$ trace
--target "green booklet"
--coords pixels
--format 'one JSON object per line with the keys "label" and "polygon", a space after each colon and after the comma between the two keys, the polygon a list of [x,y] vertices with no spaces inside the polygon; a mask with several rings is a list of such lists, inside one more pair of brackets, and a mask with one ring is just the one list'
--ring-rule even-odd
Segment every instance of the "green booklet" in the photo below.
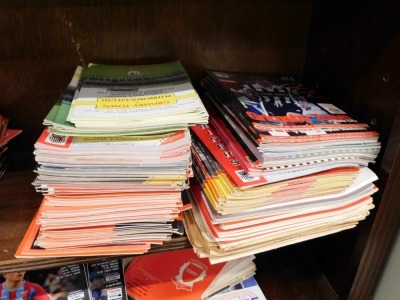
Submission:
{"label": "green booklet", "polygon": [[71,123],[67,121],[67,117],[76,91],[77,90],[79,81],[83,67],[82,66],[78,66],[75,71],[73,76],[70,82],[63,92],[60,97],[51,109],[44,119],[43,124],[51,128],[65,128],[65,130],[74,130],[75,126]]}

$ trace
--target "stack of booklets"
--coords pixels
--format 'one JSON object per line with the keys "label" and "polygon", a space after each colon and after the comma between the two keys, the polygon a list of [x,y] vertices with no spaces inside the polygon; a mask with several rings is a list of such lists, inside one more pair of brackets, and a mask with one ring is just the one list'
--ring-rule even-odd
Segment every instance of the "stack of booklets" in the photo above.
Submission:
{"label": "stack of booklets", "polygon": [[18,135],[22,132],[22,130],[12,129],[8,128],[9,118],[1,114],[0,115],[0,179],[10,165],[10,164],[7,159],[8,144],[10,141],[12,139]]}
{"label": "stack of booklets", "polygon": [[[332,168],[337,164],[348,164],[366,166],[373,161],[380,149],[377,132],[368,129],[368,124],[358,122],[341,110],[318,95],[312,90],[297,82],[293,77],[281,75],[217,72],[208,71],[203,81],[205,96],[209,102],[212,109],[217,111],[229,129],[241,144],[251,165],[248,170],[257,175],[268,174],[272,176],[284,173],[291,172],[293,177],[304,172],[310,173]],[[220,130],[226,129],[221,126]]]}
{"label": "stack of booklets", "polygon": [[182,191],[188,188],[192,171],[190,126],[208,123],[208,114],[180,62],[162,64],[131,66],[90,65],[86,68],[78,67],[68,87],[44,120],[46,127],[36,143],[34,152],[37,163],[37,177],[33,184],[37,191],[43,193],[44,198],[38,212],[16,254],[17,257],[71,256],[113,254],[140,254],[148,251],[152,244],[162,244],[176,234],[183,234],[183,226],[179,220],[181,211],[185,208],[182,201]]}
{"label": "stack of booklets", "polygon": [[377,132],[369,128],[367,124],[359,123],[315,93],[295,81],[292,77],[267,74],[216,72],[208,71],[202,83],[204,89],[203,100],[210,113],[210,124],[193,126],[193,155],[195,179],[191,180],[191,188],[187,195],[193,205],[192,209],[184,213],[184,220],[188,235],[199,257],[207,257],[214,263],[229,260],[352,228],[368,216],[370,210],[374,207],[371,196],[378,190],[373,183],[378,177],[367,166],[375,160],[380,148]]}
{"label": "stack of booklets", "polygon": [[[63,136],[97,136],[146,135],[164,133],[187,129],[188,125],[207,123],[208,115],[197,93],[194,89],[188,76],[179,61],[169,63],[131,66],[91,64],[83,70],[84,74],[78,84],[80,68],[78,69],[64,96],[62,96],[44,120],[44,124],[49,126],[50,130],[56,134]],[[80,85],[76,91],[76,84]]]}
{"label": "stack of booklets", "polygon": [[[223,299],[235,299],[233,298],[218,298],[217,296],[226,294],[246,281],[249,282],[252,278],[253,284],[253,289],[256,282],[254,279],[256,268],[254,261],[255,257],[251,255],[246,257],[211,265],[207,259],[198,257],[196,253],[191,249],[183,249],[181,250],[171,251],[154,254],[149,254],[136,257],[133,260],[125,269],[125,277],[127,294],[135,300],[170,299],[176,300],[180,299],[184,300]],[[258,289],[258,295],[262,295],[261,289],[257,285]],[[251,299],[243,297],[237,299]]]}
{"label": "stack of booklets", "polygon": [[214,295],[210,297],[204,299],[214,300],[218,300],[241,299],[263,300],[267,299],[259,285],[254,276],[252,276],[247,278],[236,284],[229,286],[223,290]]}

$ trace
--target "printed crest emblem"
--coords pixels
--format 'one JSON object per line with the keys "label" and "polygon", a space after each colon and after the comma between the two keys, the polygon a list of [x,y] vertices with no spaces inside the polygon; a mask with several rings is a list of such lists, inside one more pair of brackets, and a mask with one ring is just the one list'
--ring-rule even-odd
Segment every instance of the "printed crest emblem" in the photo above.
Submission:
{"label": "printed crest emblem", "polygon": [[179,274],[170,279],[175,283],[177,289],[184,289],[190,291],[193,289],[193,285],[197,282],[201,281],[205,278],[207,270],[207,266],[201,262],[193,259],[186,262],[180,267]]}

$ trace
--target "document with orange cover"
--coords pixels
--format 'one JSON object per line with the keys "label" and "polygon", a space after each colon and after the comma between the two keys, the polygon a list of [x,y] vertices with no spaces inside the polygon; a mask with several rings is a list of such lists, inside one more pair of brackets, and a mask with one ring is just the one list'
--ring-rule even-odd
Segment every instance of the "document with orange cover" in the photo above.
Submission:
{"label": "document with orange cover", "polygon": [[168,300],[191,299],[196,300],[200,299],[203,293],[222,270],[226,263],[211,265],[207,258],[198,258],[192,248],[141,256],[135,259],[125,270],[125,278],[127,291],[128,295],[137,300],[148,300],[159,299]]}
{"label": "document with orange cover", "polygon": [[96,246],[80,247],[68,247],[53,249],[48,249],[42,248],[37,245],[37,239],[40,230],[40,226],[37,222],[38,218],[40,215],[40,209],[39,209],[32,221],[14,256],[17,258],[52,257],[71,257],[88,256],[111,255],[127,255],[142,254],[148,251],[151,246],[151,242],[140,242],[129,244],[100,245]]}

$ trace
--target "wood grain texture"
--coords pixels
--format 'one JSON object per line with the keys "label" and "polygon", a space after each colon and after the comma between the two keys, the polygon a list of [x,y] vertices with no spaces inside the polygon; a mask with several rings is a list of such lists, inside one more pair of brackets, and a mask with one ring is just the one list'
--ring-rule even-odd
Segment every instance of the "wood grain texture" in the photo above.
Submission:
{"label": "wood grain texture", "polygon": [[174,0],[170,1],[149,0],[131,1],[126,0],[106,1],[10,1],[0,2],[0,93],[1,97],[0,112],[9,116],[13,126],[24,130],[24,135],[14,143],[17,150],[30,150],[41,130],[42,121],[69,81],[77,65],[91,63],[130,64],[156,63],[180,59],[195,84],[205,69],[249,70],[256,71],[287,72],[301,75],[306,52],[307,37],[311,15],[311,1],[253,1]]}
{"label": "wood grain texture", "polygon": [[[341,0],[332,2],[305,0],[223,0],[219,1],[205,0],[69,0],[0,0],[0,112],[11,118],[10,128],[22,129],[23,133],[9,145],[16,162],[0,181],[1,228],[0,272],[15,269],[27,269],[64,264],[75,260],[64,258],[52,260],[14,260],[13,255],[41,200],[30,184],[34,177],[33,145],[43,128],[42,121],[69,81],[77,65],[90,63],[131,64],[157,63],[179,59],[196,85],[205,69],[221,69],[233,71],[261,71],[291,73],[309,82],[356,119],[369,122],[380,132],[383,148],[376,164],[371,167],[379,174],[379,195],[375,196],[376,210],[356,229],[302,244],[312,255],[297,255],[297,247],[289,247],[256,256],[261,265],[258,275],[268,299],[329,299],[342,298],[367,299],[371,293],[399,222],[398,204],[399,190],[398,163],[399,128],[393,125],[399,105],[400,67],[398,52],[400,48],[400,1],[385,0],[372,4],[361,1],[350,1]],[[164,247],[156,247],[151,251],[163,251],[189,246],[183,237]],[[319,268],[313,265],[314,258]],[[331,284],[338,295],[331,290]]]}
{"label": "wood grain texture", "polygon": [[337,300],[338,296],[304,245],[300,243],[262,253],[257,256],[255,261],[257,266],[256,279],[263,291],[267,299],[292,300],[307,300],[311,299],[316,300]]}
{"label": "wood grain texture", "polygon": [[400,2],[392,0],[387,0],[376,3],[356,1],[350,2],[342,0],[329,3],[315,2],[310,29],[310,36],[305,69],[304,80],[317,87],[329,98],[358,120],[369,123],[371,127],[379,132],[382,148],[376,163],[369,166],[378,174],[379,179],[376,183],[379,189],[378,193],[374,195],[375,208],[369,217],[353,231],[339,234],[334,237],[313,241],[309,243],[325,274],[342,299],[369,299],[376,283],[377,275],[382,265],[382,260],[387,254],[393,230],[397,227],[398,210],[396,209],[399,195],[395,196],[399,183],[399,178],[388,181],[399,145],[399,132],[398,125],[393,126],[400,103],[400,64],[398,52],[400,48]]}

